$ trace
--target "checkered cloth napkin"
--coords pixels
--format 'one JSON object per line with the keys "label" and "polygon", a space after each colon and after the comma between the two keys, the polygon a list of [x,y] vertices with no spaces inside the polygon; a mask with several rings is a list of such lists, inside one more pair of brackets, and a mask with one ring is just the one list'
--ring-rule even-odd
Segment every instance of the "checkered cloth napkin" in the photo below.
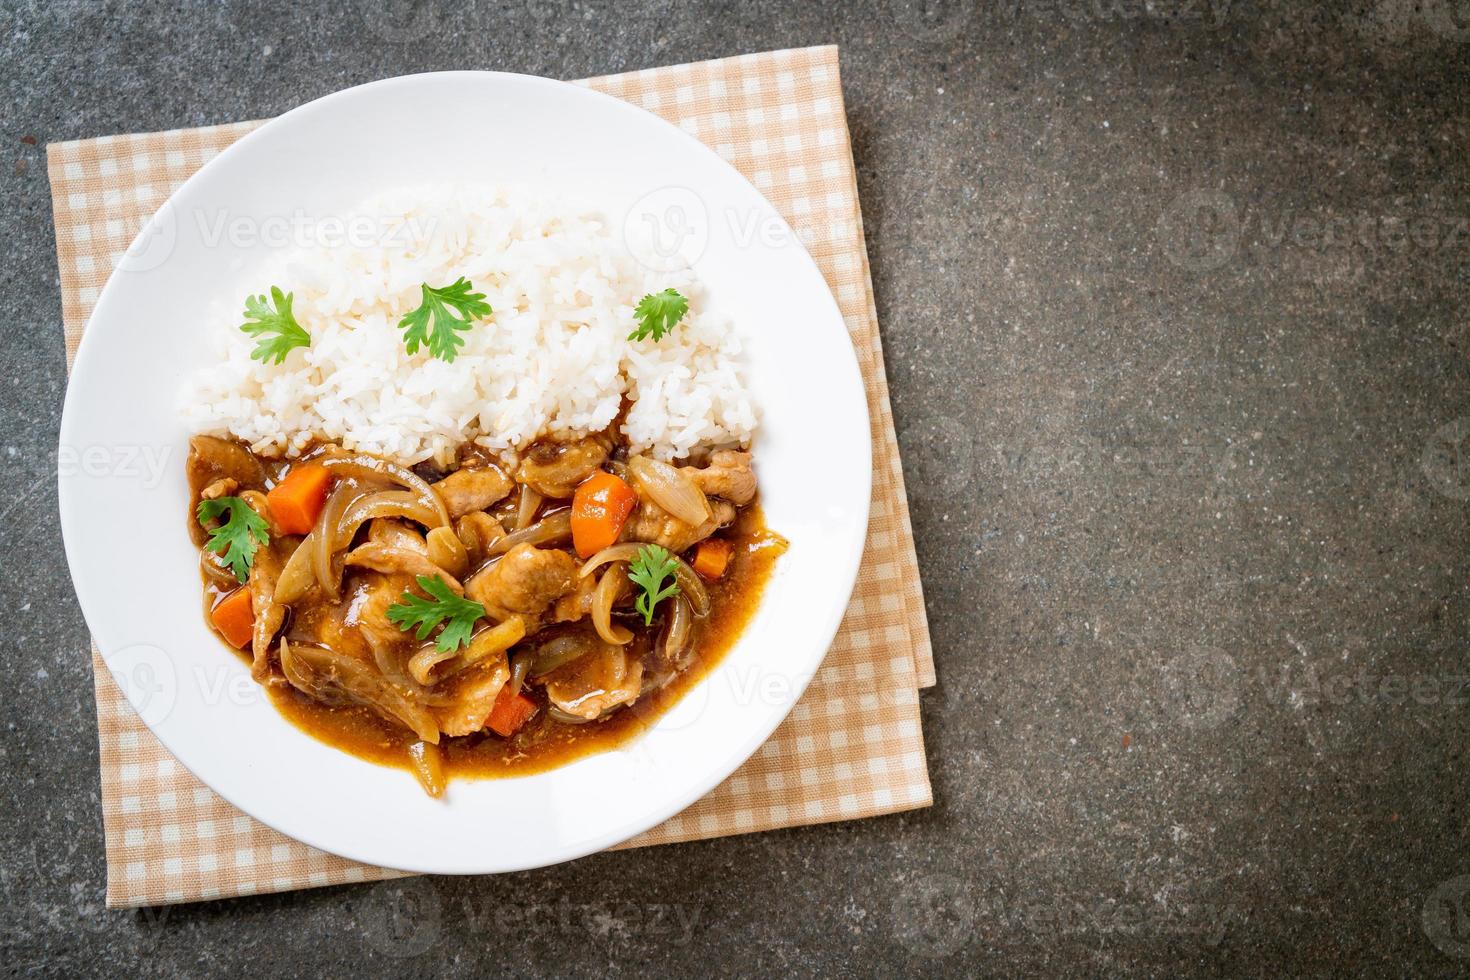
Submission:
{"label": "checkered cloth napkin", "polygon": [[[865,556],[849,609],[823,665],[799,703],[767,743],[725,782],[684,812],[621,846],[660,844],[883,814],[926,806],[932,802],[916,692],[936,679],[885,376],[835,46],[765,53],[598,78],[580,83],[654,112],[703,141],[748,177],[795,229],[821,269],[839,304],[864,376],[874,447],[872,506]],[[107,904],[122,907],[183,902],[393,877],[401,873],[354,863],[282,836],[230,806],[174,760],[139,719],[94,649],[108,879]],[[48,148],[68,363],[74,355],[99,291],[142,223],[200,166],[261,123],[250,123],[52,144]]]}

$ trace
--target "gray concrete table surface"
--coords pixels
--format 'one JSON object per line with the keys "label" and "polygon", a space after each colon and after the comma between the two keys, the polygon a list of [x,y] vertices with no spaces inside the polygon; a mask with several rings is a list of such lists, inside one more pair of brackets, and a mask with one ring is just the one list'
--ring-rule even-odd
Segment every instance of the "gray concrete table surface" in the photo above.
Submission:
{"label": "gray concrete table surface", "polygon": [[[1453,0],[1395,0],[1338,7],[1223,0],[1004,0],[978,2],[541,4],[7,3],[3,15],[4,386],[0,386],[3,700],[0,959],[10,975],[409,975],[897,975],[1465,974],[1470,968],[1470,857],[1467,853],[1467,514],[1470,510],[1470,164],[1470,15]],[[761,50],[838,42],[868,243],[941,680],[921,701],[937,805],[909,815],[598,856],[530,874],[336,888],[135,913],[102,909],[104,859],[88,639],[62,557],[52,471],[64,380],[57,270],[43,148],[49,141],[267,117],[349,85],[425,69],[494,68],[571,78]],[[391,30],[416,16],[430,27],[414,42]]]}

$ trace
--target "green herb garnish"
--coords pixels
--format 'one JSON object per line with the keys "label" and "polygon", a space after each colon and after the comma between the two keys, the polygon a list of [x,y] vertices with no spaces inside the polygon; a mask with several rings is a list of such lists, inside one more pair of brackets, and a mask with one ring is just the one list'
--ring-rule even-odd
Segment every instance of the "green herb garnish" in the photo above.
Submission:
{"label": "green herb garnish", "polygon": [[661,600],[678,594],[680,590],[676,582],[671,581],[666,587],[664,581],[672,576],[678,560],[662,547],[653,543],[641,546],[629,569],[629,579],[643,590],[635,601],[635,609],[644,616],[645,624],[650,626],[654,609]]}
{"label": "green herb garnish", "polygon": [[407,590],[403,594],[403,602],[390,605],[386,617],[404,631],[417,627],[415,635],[422,642],[439,623],[447,624],[436,639],[436,648],[442,652],[450,652],[469,643],[475,622],[486,615],[483,605],[456,595],[440,577],[416,576],[418,587],[433,597],[433,601],[415,595]]}
{"label": "green herb garnish", "polygon": [[674,329],[688,311],[688,300],[672,287],[661,292],[645,295],[638,304],[634,314],[639,326],[626,338],[630,340],[641,340],[650,337],[655,341],[660,340]]}
{"label": "green herb garnish", "polygon": [[226,496],[199,502],[196,514],[199,523],[207,529],[209,521],[215,521],[227,514],[227,518],[212,530],[206,548],[222,556],[223,561],[232,569],[238,581],[243,583],[247,580],[257,548],[268,544],[268,523],[240,497]]}
{"label": "green herb garnish", "polygon": [[[250,356],[263,362],[273,359],[277,365],[282,363],[291,349],[310,346],[310,335],[295,319],[292,312],[293,293],[283,293],[277,286],[271,286],[269,300],[266,295],[247,296],[244,315],[247,321],[238,328],[258,341]],[[274,301],[275,310],[271,309],[269,301]]]}
{"label": "green herb garnish", "polygon": [[[462,277],[451,285],[437,288],[422,283],[422,304],[399,321],[398,328],[406,331],[404,336],[407,352],[414,355],[422,344],[427,347],[431,355],[447,362],[452,362],[464,340],[458,332],[468,331],[474,320],[489,316],[493,309],[485,301],[485,294],[471,292],[473,284]],[[451,307],[459,313],[458,318],[450,311]]]}

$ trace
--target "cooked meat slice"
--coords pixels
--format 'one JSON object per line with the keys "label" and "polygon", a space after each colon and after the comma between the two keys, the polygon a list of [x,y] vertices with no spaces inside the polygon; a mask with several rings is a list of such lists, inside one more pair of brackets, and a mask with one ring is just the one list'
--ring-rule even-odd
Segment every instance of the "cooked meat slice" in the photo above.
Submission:
{"label": "cooked meat slice", "polygon": [[440,577],[458,594],[464,589],[455,576],[431,560],[427,543],[423,535],[408,522],[395,519],[378,518],[369,523],[368,540],[345,556],[344,565],[365,568],[386,574]]}
{"label": "cooked meat slice", "polygon": [[572,497],[576,486],[598,469],[607,460],[611,444],[605,434],[596,434],[573,442],[539,442],[530,448],[517,469],[516,480],[551,498],[564,499]]}
{"label": "cooked meat slice", "polygon": [[593,596],[599,580],[597,575],[590,574],[586,576],[578,576],[574,590],[556,601],[550,618],[551,622],[570,622],[578,620],[590,614]]}
{"label": "cooked meat slice", "polygon": [[389,518],[379,518],[369,522],[368,541],[389,547],[415,551],[427,555],[428,549],[424,535],[407,521]]}
{"label": "cooked meat slice", "polygon": [[707,466],[700,468],[689,468],[685,471],[706,495],[723,498],[739,506],[744,506],[754,498],[757,486],[752,467],[752,455],[748,452],[729,450],[721,450],[713,453]]}
{"label": "cooked meat slice", "polygon": [[709,501],[712,516],[708,521],[696,527],[674,517],[650,500],[642,499],[624,526],[620,540],[635,542],[656,543],[676,554],[684,551],[708,537],[735,519],[736,509],[734,505],[724,500],[716,498]]}
{"label": "cooked meat slice", "polygon": [[439,577],[456,593],[463,594],[463,587],[455,577],[431,561],[427,554],[411,548],[384,544],[370,540],[347,554],[345,558],[345,565],[365,568],[388,574],[400,573],[414,576]]}
{"label": "cooked meat slice", "polygon": [[275,636],[285,621],[287,608],[274,600],[275,589],[283,564],[274,547],[260,547],[256,551],[247,582],[250,593],[254,624],[252,630],[252,678],[262,682],[270,675],[269,653]]}
{"label": "cooked meat slice", "polygon": [[211,500],[234,494],[239,485],[235,479],[227,477],[211,483],[201,491],[201,500]]}
{"label": "cooked meat slice", "polygon": [[485,606],[489,618],[500,622],[514,613],[537,619],[554,601],[576,588],[577,564],[568,553],[558,550],[540,549],[528,544],[520,544],[512,548],[497,562],[473,576],[465,586],[466,595]]}
{"label": "cooked meat slice", "polygon": [[405,574],[390,575],[368,572],[357,575],[344,604],[332,607],[334,613],[313,624],[320,643],[376,664],[380,671],[401,680],[406,676],[404,664],[419,645],[412,632],[405,632],[387,618],[389,606],[402,602],[403,592],[415,589],[414,578]]}
{"label": "cooked meat slice", "polygon": [[641,690],[643,667],[641,659],[631,655],[621,647],[604,644],[599,650],[558,667],[543,678],[546,692],[552,704],[566,713],[590,720],[596,719],[615,707],[635,702]]}
{"label": "cooked meat slice", "polygon": [[189,477],[191,486],[201,486],[226,478],[234,479],[237,484],[252,487],[264,486],[265,470],[258,458],[244,446],[232,441],[212,436],[200,435],[191,438],[188,465]]}
{"label": "cooked meat slice", "polygon": [[452,680],[435,688],[436,693],[447,686],[450,701],[446,706],[432,708],[432,712],[442,732],[450,736],[468,735],[483,729],[499,693],[510,677],[507,657],[503,653],[459,674]]}
{"label": "cooked meat slice", "polygon": [[345,610],[351,608],[339,603],[326,604],[305,604],[294,617],[285,636],[292,642],[309,642],[329,647],[360,659],[371,660],[371,653],[356,627],[348,627],[344,620]]}
{"label": "cooked meat slice", "polygon": [[507,496],[512,486],[512,482],[499,467],[489,464],[463,467],[431,486],[442,497],[451,517],[457,518],[473,511],[481,511]]}

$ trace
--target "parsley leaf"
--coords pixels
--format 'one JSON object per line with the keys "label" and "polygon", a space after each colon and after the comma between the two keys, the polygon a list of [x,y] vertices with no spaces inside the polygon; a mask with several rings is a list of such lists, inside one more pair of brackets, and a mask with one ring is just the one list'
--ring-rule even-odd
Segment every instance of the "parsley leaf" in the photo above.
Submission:
{"label": "parsley leaf", "polygon": [[629,579],[644,591],[635,601],[635,609],[644,615],[645,625],[650,625],[654,609],[661,600],[678,594],[680,590],[676,582],[671,582],[665,587],[663,581],[673,575],[678,560],[660,545],[649,544],[641,546],[629,569]]}
{"label": "parsley leaf", "polygon": [[[462,276],[452,285],[436,288],[422,283],[422,301],[420,306],[399,321],[398,328],[406,331],[404,336],[407,352],[414,355],[422,344],[427,347],[431,355],[447,362],[452,362],[464,340],[457,331],[467,331],[475,320],[492,314],[492,307],[485,301],[485,294],[472,292],[473,284]],[[457,318],[450,310],[450,306],[460,314]]]}
{"label": "parsley leaf", "polygon": [[387,607],[387,618],[405,632],[416,627],[415,637],[420,640],[426,639],[431,631],[442,622],[447,624],[436,639],[436,648],[442,652],[449,652],[469,643],[474,623],[486,614],[482,604],[457,596],[439,576],[432,578],[420,575],[416,579],[418,587],[434,598],[430,601],[405,590],[402,597],[404,601]]}
{"label": "parsley leaf", "polygon": [[639,326],[628,336],[627,340],[642,340],[651,336],[655,342],[672,331],[688,312],[688,300],[672,288],[668,288],[661,292],[645,295],[635,309],[635,317]]}
{"label": "parsley leaf", "polygon": [[[292,348],[310,346],[310,335],[295,319],[292,312],[293,293],[283,293],[277,286],[271,286],[269,301],[267,295],[247,296],[244,315],[247,321],[238,328],[258,341],[251,354],[251,358],[267,362],[273,358],[276,364],[281,364]],[[270,300],[274,302],[275,310],[270,309]]]}
{"label": "parsley leaf", "polygon": [[212,530],[206,548],[222,556],[224,563],[230,566],[239,582],[244,583],[247,579],[258,547],[268,544],[268,523],[240,497],[226,496],[199,502],[196,519],[208,530],[208,522],[216,521],[228,513],[227,518]]}

